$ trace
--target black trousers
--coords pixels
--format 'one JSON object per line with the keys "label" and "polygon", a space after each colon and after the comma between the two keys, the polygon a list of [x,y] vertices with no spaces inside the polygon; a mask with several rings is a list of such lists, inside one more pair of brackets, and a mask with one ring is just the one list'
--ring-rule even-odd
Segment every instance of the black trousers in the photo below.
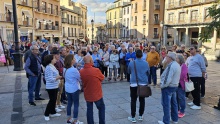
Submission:
{"label": "black trousers", "polygon": [[103,66],[102,69],[102,74],[106,76],[104,77],[108,77],[108,67]]}
{"label": "black trousers", "polygon": [[56,114],[56,109],[55,111],[57,97],[58,89],[59,88],[55,89],[47,89],[47,90],[49,97],[49,101],[46,108],[44,115],[47,116],[49,116],[49,114]]}
{"label": "black trousers", "polygon": [[200,83],[202,82],[202,78],[204,77],[190,77],[190,80],[193,82],[195,90],[194,88],[193,92],[192,90],[191,93],[193,97],[193,103],[198,106],[200,106]]}
{"label": "black trousers", "polygon": [[202,80],[200,84],[201,86],[201,96],[205,96],[205,79],[206,78],[202,77]]}
{"label": "black trousers", "polygon": [[[132,118],[134,118],[136,114],[136,106],[137,96],[138,98],[137,93],[137,87],[130,87],[130,91],[131,103],[131,114]],[[144,114],[145,106],[145,98],[143,97],[139,97],[139,101],[140,105],[139,110],[139,116],[142,116]]]}

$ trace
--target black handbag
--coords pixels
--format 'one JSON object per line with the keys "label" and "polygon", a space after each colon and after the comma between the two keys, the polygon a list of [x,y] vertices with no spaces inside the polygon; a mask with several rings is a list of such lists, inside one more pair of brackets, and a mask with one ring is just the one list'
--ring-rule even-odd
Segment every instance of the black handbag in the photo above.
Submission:
{"label": "black handbag", "polygon": [[134,60],[134,67],[136,79],[137,85],[137,95],[140,97],[148,97],[152,95],[152,93],[151,88],[147,85],[138,85],[138,79],[137,75],[136,64]]}

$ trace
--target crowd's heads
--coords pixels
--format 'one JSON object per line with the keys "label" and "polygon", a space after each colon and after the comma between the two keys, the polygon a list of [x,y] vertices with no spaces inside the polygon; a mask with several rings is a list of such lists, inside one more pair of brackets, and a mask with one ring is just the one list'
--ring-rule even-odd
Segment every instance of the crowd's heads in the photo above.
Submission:
{"label": "crowd's heads", "polygon": [[83,61],[87,64],[93,64],[93,61],[91,56],[90,55],[86,55],[83,60],[85,60]]}
{"label": "crowd's heads", "polygon": [[35,45],[34,45],[30,47],[30,51],[31,50],[33,54],[37,55],[39,52],[39,48]]}
{"label": "crowd's heads", "polygon": [[181,66],[184,62],[185,64],[185,60],[182,54],[177,54],[176,59],[176,60]]}
{"label": "crowd's heads", "polygon": [[53,47],[51,51],[51,54],[54,54],[55,57],[58,61],[60,58],[60,53],[57,47]]}
{"label": "crowd's heads", "polygon": [[82,56],[86,56],[87,54],[87,52],[85,51],[81,51]]}
{"label": "crowd's heads", "polygon": [[65,58],[64,63],[64,67],[67,69],[71,67],[72,67],[75,62],[75,59],[73,54],[68,54]]}
{"label": "crowd's heads", "polygon": [[57,60],[55,58],[53,54],[51,54],[44,57],[44,62],[46,66],[50,64],[52,64],[56,63]]}
{"label": "crowd's heads", "polygon": [[143,54],[141,50],[139,48],[136,52],[136,57],[138,58],[142,58]]}
{"label": "crowd's heads", "polygon": [[178,46],[176,44],[172,46],[172,50],[175,51],[176,51],[176,50]]}
{"label": "crowd's heads", "polygon": [[183,50],[185,50],[185,45],[183,43],[181,46],[181,50],[185,51]]}
{"label": "crowd's heads", "polygon": [[129,47],[129,51],[130,53],[133,52],[133,47]]}
{"label": "crowd's heads", "polygon": [[61,47],[60,46],[59,51],[62,56],[66,56],[67,54],[66,48],[65,47]]}
{"label": "crowd's heads", "polygon": [[156,48],[155,46],[151,46],[150,49],[151,52],[155,52]]}
{"label": "crowd's heads", "polygon": [[194,46],[189,49],[190,50],[190,54],[193,55],[195,55],[197,52],[197,46]]}

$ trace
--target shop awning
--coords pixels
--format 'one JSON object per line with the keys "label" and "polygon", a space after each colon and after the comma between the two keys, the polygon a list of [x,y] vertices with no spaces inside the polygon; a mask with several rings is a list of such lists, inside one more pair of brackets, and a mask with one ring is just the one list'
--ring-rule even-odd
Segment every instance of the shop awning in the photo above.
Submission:
{"label": "shop awning", "polygon": [[13,12],[12,5],[6,4],[5,3],[5,7],[11,12]]}
{"label": "shop awning", "polygon": [[24,10],[22,11],[27,17],[31,18],[32,17],[30,13],[28,12],[30,11]]}

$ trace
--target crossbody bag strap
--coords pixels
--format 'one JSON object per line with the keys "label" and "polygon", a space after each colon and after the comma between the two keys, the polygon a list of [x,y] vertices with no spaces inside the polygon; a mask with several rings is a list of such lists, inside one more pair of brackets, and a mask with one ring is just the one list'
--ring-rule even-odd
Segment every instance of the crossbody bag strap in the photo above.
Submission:
{"label": "crossbody bag strap", "polygon": [[136,64],[134,60],[134,67],[136,79],[137,84],[138,86],[138,76],[137,75]]}

